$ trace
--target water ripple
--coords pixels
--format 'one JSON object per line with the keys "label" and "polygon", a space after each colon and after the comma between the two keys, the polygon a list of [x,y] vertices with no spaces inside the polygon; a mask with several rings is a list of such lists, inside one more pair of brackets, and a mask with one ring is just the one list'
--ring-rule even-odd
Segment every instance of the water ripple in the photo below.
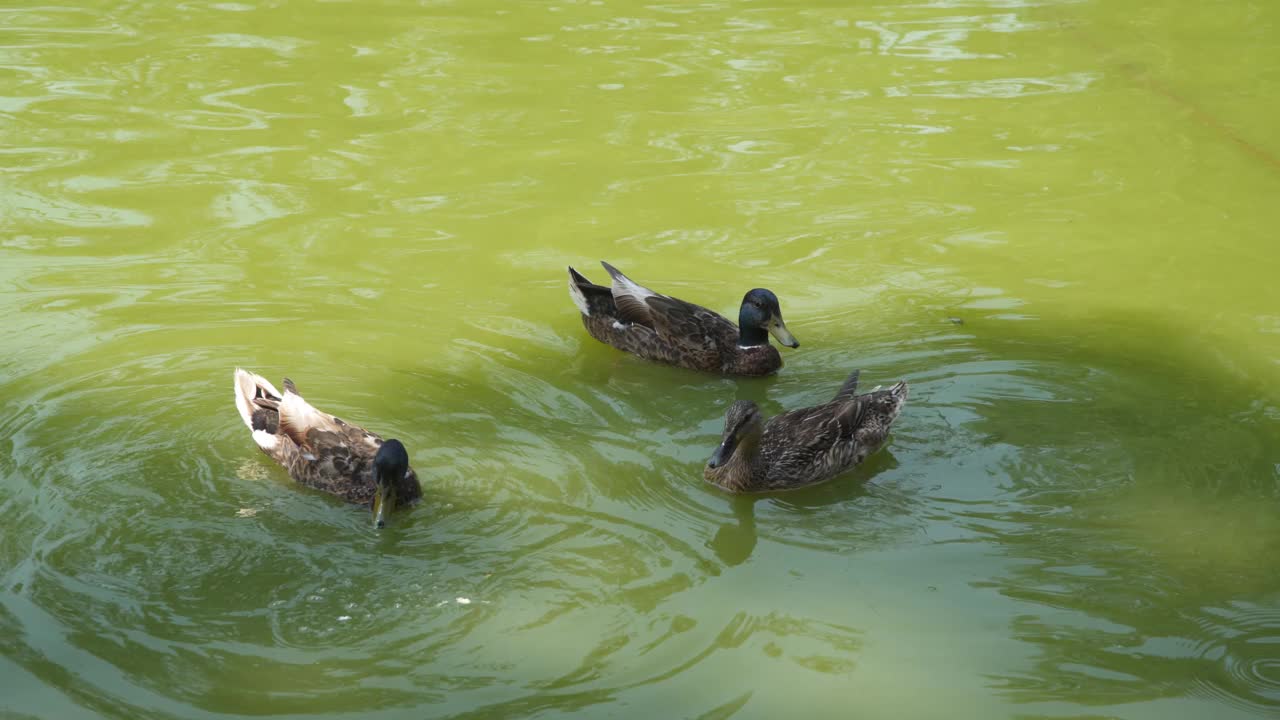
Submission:
{"label": "water ripple", "polygon": [[1197,678],[1195,693],[1264,714],[1280,703],[1280,612],[1273,607],[1261,606],[1250,603],[1237,603],[1228,607],[1206,608],[1197,623],[1205,636],[1194,648],[1195,656],[1213,664],[1215,672]]}

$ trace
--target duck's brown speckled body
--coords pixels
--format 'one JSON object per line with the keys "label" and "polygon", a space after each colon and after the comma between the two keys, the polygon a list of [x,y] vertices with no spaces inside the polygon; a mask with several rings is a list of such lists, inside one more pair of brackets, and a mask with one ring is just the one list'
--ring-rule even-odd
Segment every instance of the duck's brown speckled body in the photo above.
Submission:
{"label": "duck's brown speckled body", "polygon": [[887,389],[856,395],[859,373],[855,370],[832,400],[822,405],[789,411],[764,422],[755,403],[739,400],[727,411],[724,439],[704,470],[705,479],[730,492],[763,492],[795,489],[828,480],[857,465],[886,442],[890,427],[901,411],[908,394],[906,382],[900,382]]}
{"label": "duck's brown speckled body", "polygon": [[798,347],[798,343],[786,328],[775,296],[768,290],[754,289],[745,296],[740,312],[740,326],[707,308],[655,292],[636,283],[607,263],[602,263],[613,279],[611,288],[594,284],[570,266],[569,271],[571,296],[581,313],[584,326],[592,337],[604,343],[649,360],[701,371],[743,376],[762,376],[776,372],[783,364],[781,355],[768,341],[769,332],[790,347]]}
{"label": "duck's brown speckled body", "polygon": [[[352,503],[372,505],[377,491],[375,475],[375,458],[384,440],[375,434],[318,410],[305,401],[288,378],[283,381],[284,393],[280,393],[263,377],[237,368],[235,372],[235,397],[237,408],[260,449],[286,469],[292,478],[301,484],[332,494]],[[395,488],[395,504],[403,505],[421,498],[421,487],[416,473],[407,465]]]}

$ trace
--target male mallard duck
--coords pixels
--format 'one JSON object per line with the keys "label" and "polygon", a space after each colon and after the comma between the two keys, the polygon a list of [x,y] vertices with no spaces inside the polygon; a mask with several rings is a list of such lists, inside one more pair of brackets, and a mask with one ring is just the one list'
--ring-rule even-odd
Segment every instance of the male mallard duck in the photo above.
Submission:
{"label": "male mallard duck", "polygon": [[607,262],[601,262],[612,278],[612,287],[595,285],[569,266],[571,296],[582,314],[583,323],[591,336],[604,343],[647,359],[692,369],[734,375],[761,376],[776,372],[783,365],[780,353],[767,341],[770,332],[785,346],[795,348],[800,345],[784,324],[777,297],[768,289],[753,289],[744,296],[740,309],[738,326],[709,309],[652,291],[632,281]]}
{"label": "male mallard duck", "polygon": [[294,480],[304,485],[330,493],[350,502],[370,505],[377,528],[384,527],[387,515],[398,506],[407,505],[421,498],[421,488],[415,472],[410,468],[408,455],[403,445],[396,439],[385,440],[359,427],[317,410],[302,398],[291,380],[284,378],[282,395],[263,377],[237,368],[235,372],[235,400],[237,408],[261,450],[285,468]]}
{"label": "male mallard duck", "polygon": [[854,370],[831,402],[822,405],[789,411],[764,422],[757,405],[750,401],[737,401],[728,409],[722,442],[703,469],[706,480],[730,492],[761,492],[794,489],[825,481],[858,464],[882,446],[908,395],[906,382],[900,382],[887,389],[856,395],[859,372]]}

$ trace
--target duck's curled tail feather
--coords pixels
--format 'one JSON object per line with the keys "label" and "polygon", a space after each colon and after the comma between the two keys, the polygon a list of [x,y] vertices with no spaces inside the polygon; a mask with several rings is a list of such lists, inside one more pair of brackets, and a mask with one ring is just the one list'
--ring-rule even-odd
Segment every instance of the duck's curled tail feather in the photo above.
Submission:
{"label": "duck's curled tail feather", "polygon": [[234,375],[234,386],[236,407],[258,446],[267,453],[273,455],[279,451],[279,439],[276,434],[279,428],[279,406],[282,400],[282,394],[267,380],[262,376],[237,368]]}

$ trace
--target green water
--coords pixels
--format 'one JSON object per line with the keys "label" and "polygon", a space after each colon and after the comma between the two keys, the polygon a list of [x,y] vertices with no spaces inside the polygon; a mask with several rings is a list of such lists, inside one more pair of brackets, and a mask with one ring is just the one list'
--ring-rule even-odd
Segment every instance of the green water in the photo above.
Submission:
{"label": "green water", "polygon": [[[20,718],[429,717],[840,718],[1249,718],[1280,714],[1280,300],[1275,229],[1280,223],[1279,5],[1238,0],[1137,3],[944,0],[915,3],[345,2],[108,3],[0,8],[0,717]],[[731,313],[748,287],[772,288],[801,344],[776,378],[740,382],[646,364],[587,338],[566,290],[566,264],[599,280],[603,257],[655,288]],[[734,500],[700,481],[729,402],[755,398],[768,414],[826,399],[855,366],[869,386],[907,379],[913,394],[887,449],[841,481],[784,496]],[[378,533],[366,513],[296,487],[254,447],[231,402],[235,366],[292,378],[315,404],[407,442],[427,500]]]}

